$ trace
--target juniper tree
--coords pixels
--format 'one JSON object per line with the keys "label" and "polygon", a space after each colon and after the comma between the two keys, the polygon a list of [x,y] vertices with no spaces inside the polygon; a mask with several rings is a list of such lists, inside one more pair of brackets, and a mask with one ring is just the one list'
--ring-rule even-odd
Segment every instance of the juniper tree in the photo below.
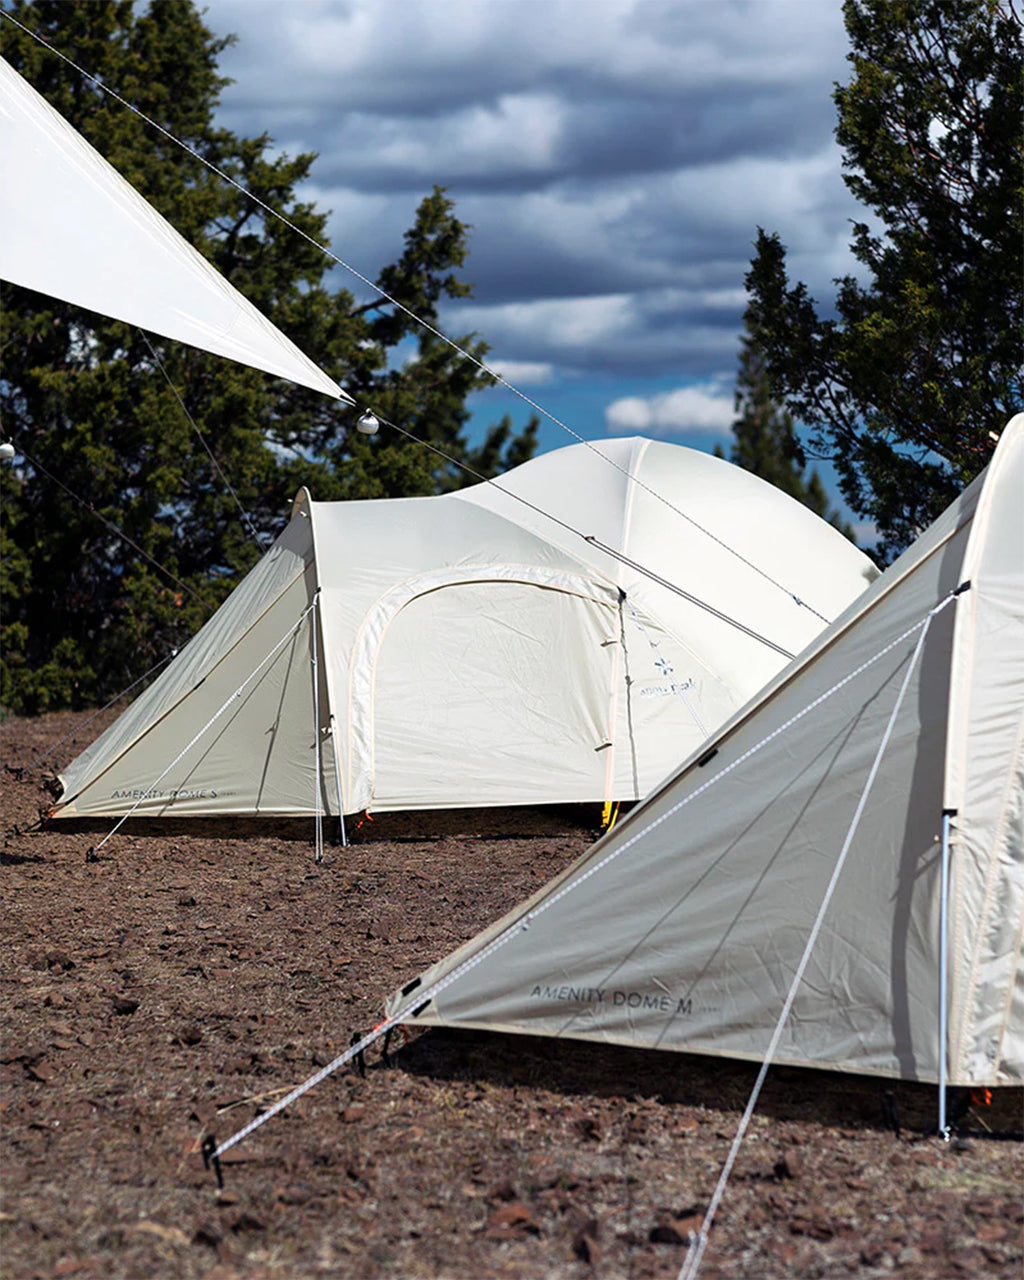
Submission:
{"label": "juniper tree", "polygon": [[1022,406],[1021,335],[1024,324],[1024,150],[1022,146],[1022,15],[1013,0],[848,0],[843,9],[851,46],[851,78],[834,90],[846,184],[867,212],[853,227],[851,247],[860,271],[837,281],[834,303],[820,308],[804,284],[790,282],[781,236],[760,230],[747,284],[755,328],[774,390],[795,418],[810,429],[810,447],[835,464],[849,507],[877,523],[884,558],[904,547],[988,461],[1000,428]]}
{"label": "juniper tree", "polygon": [[[158,0],[143,7],[126,0],[68,4],[58,0],[12,0],[4,9],[298,228],[298,235],[9,21],[0,18],[3,56],[238,288],[359,401],[398,423],[409,436],[385,430],[370,439],[353,431],[354,418],[325,397],[23,289],[5,286],[0,330],[2,431],[20,449],[16,468],[3,473],[2,703],[18,712],[91,703],[115,693],[195,631],[281,529],[294,491],[304,483],[321,499],[429,494],[464,482],[464,473],[416,443],[426,439],[452,458],[490,475],[531,454],[536,424],[516,436],[507,422],[498,423],[475,450],[466,442],[467,396],[489,382],[479,368],[391,303],[357,301],[350,291],[327,287],[326,214],[295,195],[316,157],[271,155],[269,136],[242,138],[216,125],[219,57],[232,39],[213,35],[191,0]],[[435,188],[421,203],[397,261],[380,272],[378,283],[393,299],[437,328],[440,304],[470,291],[462,276],[468,232],[443,190]],[[457,335],[457,344],[482,359],[487,346],[473,335]],[[399,364],[393,354],[399,342],[416,350]]]}

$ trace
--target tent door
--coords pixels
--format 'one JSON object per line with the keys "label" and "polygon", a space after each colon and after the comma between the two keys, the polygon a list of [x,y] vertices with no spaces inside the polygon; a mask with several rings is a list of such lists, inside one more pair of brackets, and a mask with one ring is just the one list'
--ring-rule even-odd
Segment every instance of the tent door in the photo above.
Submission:
{"label": "tent door", "polygon": [[463,807],[602,800],[612,776],[614,693],[618,661],[619,620],[613,600],[518,580],[456,581],[412,598],[388,621],[375,660],[372,719],[373,804],[375,808],[450,807],[453,791]]}

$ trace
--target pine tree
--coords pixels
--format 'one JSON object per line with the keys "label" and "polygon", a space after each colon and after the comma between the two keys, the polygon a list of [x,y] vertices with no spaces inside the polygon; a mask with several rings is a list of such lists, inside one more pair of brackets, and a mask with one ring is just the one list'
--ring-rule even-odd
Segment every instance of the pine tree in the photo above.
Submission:
{"label": "pine tree", "polygon": [[885,558],[901,550],[987,462],[1001,426],[1022,406],[1021,333],[1024,328],[1024,153],[1021,125],[1024,90],[1022,24],[1014,0],[848,0],[843,9],[851,44],[851,80],[834,94],[847,185],[873,218],[854,224],[851,248],[862,274],[838,280],[833,318],[822,316],[804,284],[790,285],[781,238],[761,231],[747,281],[756,331],[776,391],[797,420],[809,428],[814,449],[834,462],[849,507],[873,520],[882,535],[881,552]]}
{"label": "pine tree", "polygon": [[[773,396],[762,352],[750,328],[748,314],[748,329],[742,338],[734,406],[737,415],[732,425],[734,439],[728,456],[731,462],[762,478],[808,507],[817,515],[832,524],[853,542],[853,529],[832,506],[818,471],[812,468],[808,474],[806,456],[795,430],[792,415],[780,405]],[[716,456],[725,457],[724,451],[716,447]]]}
{"label": "pine tree", "polygon": [[[191,0],[65,2],[13,0],[7,11],[297,227],[301,235],[267,213],[13,24],[0,19],[4,57],[241,291],[362,404],[403,428],[364,438],[353,429],[355,417],[320,395],[13,286],[3,288],[0,403],[4,434],[15,441],[20,459],[3,473],[2,703],[20,712],[94,703],[114,695],[195,632],[280,530],[296,488],[307,484],[318,499],[429,494],[466,482],[459,462],[490,476],[533,452],[536,423],[517,436],[507,422],[496,424],[476,450],[466,442],[467,397],[491,381],[479,368],[391,303],[358,304],[349,291],[327,289],[326,215],[294,195],[315,160],[312,155],[269,157],[270,138],[240,138],[213,124],[222,80],[216,61],[231,39],[213,36]],[[399,259],[381,272],[378,284],[395,300],[437,328],[439,304],[470,292],[460,273],[466,259],[468,229],[437,187],[422,202]],[[471,333],[456,340],[479,360],[487,346]],[[393,350],[414,340],[417,353],[398,367]],[[429,441],[455,464],[422,447]]]}

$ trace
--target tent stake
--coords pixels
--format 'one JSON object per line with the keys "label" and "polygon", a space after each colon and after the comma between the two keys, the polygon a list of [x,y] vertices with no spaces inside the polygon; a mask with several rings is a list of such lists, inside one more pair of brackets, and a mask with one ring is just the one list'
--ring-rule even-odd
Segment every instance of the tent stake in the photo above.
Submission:
{"label": "tent stake", "polygon": [[954,809],[944,809],[942,813],[940,886],[939,993],[938,1063],[939,1089],[938,1133],[947,1143],[952,1137],[947,1118],[947,1077],[948,1037],[947,1014],[948,988],[948,923],[950,860],[950,830],[951,820],[958,811]]}

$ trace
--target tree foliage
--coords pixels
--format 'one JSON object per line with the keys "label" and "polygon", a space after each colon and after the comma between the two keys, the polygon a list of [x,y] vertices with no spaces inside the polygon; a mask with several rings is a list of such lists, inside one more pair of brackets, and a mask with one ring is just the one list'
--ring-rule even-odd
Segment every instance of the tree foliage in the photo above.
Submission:
{"label": "tree foliage", "polygon": [[834,91],[846,184],[872,217],[854,224],[851,247],[861,273],[838,280],[833,314],[823,316],[803,283],[791,284],[780,237],[760,231],[747,283],[753,321],[774,388],[792,414],[810,429],[810,446],[834,462],[848,505],[877,524],[884,558],[902,549],[988,461],[996,434],[1022,403],[1021,354],[1024,229],[1024,169],[1022,149],[1022,29],[1014,0],[848,0],[843,9],[851,46],[852,79]]}
{"label": "tree foliage", "polygon": [[[196,630],[281,529],[292,494],[303,484],[322,500],[428,494],[466,483],[460,464],[490,476],[532,454],[537,424],[515,436],[508,420],[495,424],[477,449],[467,444],[467,397],[490,382],[478,366],[414,320],[411,312],[437,329],[439,305],[470,292],[460,273],[466,259],[468,230],[438,187],[422,201],[397,261],[382,271],[377,284],[395,301],[358,302],[348,290],[329,287],[324,214],[296,197],[295,188],[309,173],[314,155],[272,157],[269,137],[241,138],[213,124],[219,93],[218,57],[231,41],[209,32],[192,0],[155,0],[143,9],[132,1],[8,0],[5,10],[305,233],[296,234],[9,21],[0,20],[4,56],[216,267],[360,403],[402,428],[365,438],[353,430],[355,417],[322,396],[17,287],[5,287],[0,332],[0,406],[4,432],[20,451],[16,468],[5,468],[3,483],[3,704],[18,711],[91,704],[117,693]],[[471,333],[456,341],[479,360],[487,346]]]}
{"label": "tree foliage", "polygon": [[[775,400],[767,372],[763,352],[751,327],[751,316],[747,314],[747,330],[742,338],[734,406],[736,414],[732,427],[734,439],[728,456],[731,462],[762,478],[808,507],[817,515],[832,524],[853,542],[853,529],[832,505],[818,471],[813,468],[808,472],[805,452],[796,432],[792,415]],[[716,447],[716,456],[725,457],[724,451]]]}

